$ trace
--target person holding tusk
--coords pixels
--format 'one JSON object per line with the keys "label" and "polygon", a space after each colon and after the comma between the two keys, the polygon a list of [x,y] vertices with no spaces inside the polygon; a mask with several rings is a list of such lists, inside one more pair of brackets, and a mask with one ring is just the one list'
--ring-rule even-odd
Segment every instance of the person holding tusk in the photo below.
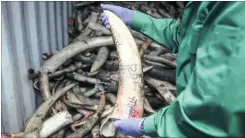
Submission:
{"label": "person holding tusk", "polygon": [[[168,18],[162,19],[156,19],[146,14],[140,12],[117,6],[101,4],[102,10],[109,10],[121,18],[121,20],[135,30],[143,33],[155,41],[167,47],[173,52],[178,54],[176,74],[176,83],[178,96],[174,102],[150,116],[145,118],[131,118],[114,121],[115,128],[124,135],[129,136],[139,137],[143,135],[148,135],[154,137],[244,137],[245,135],[245,37],[245,2],[222,2],[206,1],[204,2],[188,2],[184,10],[184,14],[180,23],[177,20]],[[109,30],[110,26],[108,16],[103,13],[101,15],[104,24]]]}

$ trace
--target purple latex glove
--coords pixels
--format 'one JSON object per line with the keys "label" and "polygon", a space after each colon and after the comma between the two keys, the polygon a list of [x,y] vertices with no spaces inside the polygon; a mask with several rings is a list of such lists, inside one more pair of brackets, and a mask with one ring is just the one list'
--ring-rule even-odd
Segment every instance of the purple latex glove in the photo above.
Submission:
{"label": "purple latex glove", "polygon": [[143,135],[144,133],[143,126],[144,118],[127,118],[129,119],[124,119],[115,121],[114,125],[117,130],[124,135],[127,136],[139,137]]}
{"label": "purple latex glove", "polygon": [[[136,12],[136,11],[125,8],[118,6],[111,5],[107,4],[102,4],[99,6],[103,9],[101,10],[107,10],[111,11],[119,17],[126,25],[130,25],[132,21],[133,17]],[[101,16],[103,24],[104,24],[109,30],[110,26],[108,19],[108,16],[104,13],[102,13]]]}

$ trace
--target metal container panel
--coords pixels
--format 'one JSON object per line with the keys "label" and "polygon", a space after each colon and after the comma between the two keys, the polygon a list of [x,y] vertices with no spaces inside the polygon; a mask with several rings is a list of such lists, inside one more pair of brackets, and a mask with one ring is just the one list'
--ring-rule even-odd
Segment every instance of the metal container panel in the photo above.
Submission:
{"label": "metal container panel", "polygon": [[64,1],[62,2],[51,2],[45,1],[37,2],[1,2],[2,12],[1,10],[2,26],[1,25],[2,33],[2,73],[1,71],[2,79],[2,96],[1,100],[2,106],[2,116],[1,118],[2,132],[17,132],[22,129],[26,120],[31,117],[37,106],[38,93],[33,90],[32,85],[32,81],[28,79],[27,69],[31,68],[38,69],[43,62],[41,58],[41,53],[49,51],[56,51],[61,49],[68,44],[67,22],[67,18],[72,16],[72,3]]}

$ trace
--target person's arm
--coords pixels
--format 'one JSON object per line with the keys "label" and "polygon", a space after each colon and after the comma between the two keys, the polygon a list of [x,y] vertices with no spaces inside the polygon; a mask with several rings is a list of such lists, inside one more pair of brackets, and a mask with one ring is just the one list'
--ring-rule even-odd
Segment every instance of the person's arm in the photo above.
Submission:
{"label": "person's arm", "polygon": [[195,67],[185,90],[177,97],[176,101],[167,107],[162,109],[155,114],[146,118],[144,122],[144,133],[154,136],[167,137],[205,137],[209,136],[218,137],[245,137],[245,66],[244,62],[245,58],[245,27],[243,15],[242,13],[245,13],[244,4],[238,3],[229,3],[229,7],[221,5],[219,7],[227,7],[218,10],[219,16],[213,15],[215,18],[215,24],[213,27],[212,31],[207,32],[208,38],[202,40],[197,50]]}
{"label": "person's arm", "polygon": [[[144,122],[144,133],[155,136],[159,135],[160,137],[201,136],[227,137],[230,136],[245,136],[245,69],[244,61],[245,59],[245,39],[243,35],[243,39],[238,42],[225,44],[223,42],[221,48],[217,45],[213,45],[214,48],[210,48],[211,52],[206,59],[198,60],[190,81],[186,89],[177,97],[176,101],[167,107],[162,109],[155,114],[146,118]],[[234,51],[229,54],[224,51],[234,46]],[[206,58],[200,54],[199,58]]]}
{"label": "person's arm", "polygon": [[178,52],[178,48],[180,39],[180,34],[179,36],[180,30],[179,23],[174,19],[166,19],[168,18],[162,19],[156,19],[152,17],[151,16],[138,11],[137,10],[133,17],[132,23],[129,25],[135,30],[143,33],[157,42],[167,47],[172,51],[176,53]]}

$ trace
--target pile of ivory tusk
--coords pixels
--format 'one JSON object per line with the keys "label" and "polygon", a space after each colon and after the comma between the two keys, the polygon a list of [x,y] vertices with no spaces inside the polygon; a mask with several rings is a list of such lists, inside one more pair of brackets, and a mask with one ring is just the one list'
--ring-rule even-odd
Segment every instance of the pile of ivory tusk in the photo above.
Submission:
{"label": "pile of ivory tusk", "polygon": [[[110,17],[111,29],[108,29],[103,26],[100,17],[102,11],[99,7],[100,2],[87,2],[73,2],[73,16],[68,19],[68,24],[69,44],[59,51],[48,51],[42,54],[42,58],[44,62],[39,69],[28,69],[29,78],[33,80],[33,86],[34,90],[41,94],[43,100],[32,116],[28,119],[22,132],[11,134],[10,137],[57,137],[61,138],[66,137],[91,137],[95,138],[103,136],[106,137],[125,137],[113,129],[113,120],[134,117],[145,117],[155,113],[160,109],[168,105],[175,99],[176,93],[175,81],[176,59],[176,55],[172,53],[165,47],[155,42],[141,33],[136,31],[125,25],[112,12],[104,11]],[[156,18],[173,18],[180,20],[184,6],[184,2],[106,2],[109,4],[117,5],[144,12]],[[111,122],[107,125],[109,118]]]}

